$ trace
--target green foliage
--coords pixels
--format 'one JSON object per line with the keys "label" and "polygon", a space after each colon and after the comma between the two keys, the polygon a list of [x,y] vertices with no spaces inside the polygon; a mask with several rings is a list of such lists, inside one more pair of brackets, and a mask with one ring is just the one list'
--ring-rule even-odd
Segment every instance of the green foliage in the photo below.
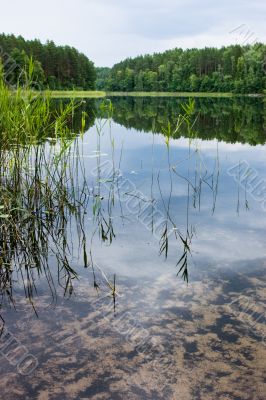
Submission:
{"label": "green foliage", "polygon": [[49,41],[44,45],[38,40],[27,41],[20,36],[0,34],[0,58],[3,64],[7,82],[15,86],[21,75],[24,65],[28,63],[30,58],[34,60],[35,66],[34,70],[36,75],[33,81],[38,82],[38,88],[63,89],[69,89],[90,90],[95,88],[96,72],[94,65],[84,54],[80,53],[74,48],[67,46],[56,46],[53,41]]}
{"label": "green foliage", "polygon": [[129,58],[115,65],[112,69],[104,68],[98,69],[97,88],[101,90],[114,91],[140,91],[187,92],[222,92],[245,93],[264,93],[266,80],[264,68],[266,57],[266,45],[258,43],[256,44],[243,46],[237,45],[233,45],[219,49],[213,48],[195,49],[183,50],[178,48],[161,53],[150,55],[141,56],[134,58]]}

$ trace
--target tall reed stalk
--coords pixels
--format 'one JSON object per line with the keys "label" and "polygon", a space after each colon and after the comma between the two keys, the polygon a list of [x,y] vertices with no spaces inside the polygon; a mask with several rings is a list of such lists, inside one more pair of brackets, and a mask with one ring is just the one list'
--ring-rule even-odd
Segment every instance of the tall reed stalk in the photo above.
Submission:
{"label": "tall reed stalk", "polygon": [[[85,129],[84,114],[82,118],[80,132],[72,133],[70,122],[78,105],[71,101],[54,109],[49,95],[38,95],[31,89],[32,63],[30,63],[29,70],[24,72],[27,77],[25,86],[21,86],[18,81],[17,91],[11,91],[5,82],[2,68],[0,66],[0,296],[7,298],[13,303],[13,288],[16,275],[24,286],[25,294],[31,303],[34,295],[36,276],[45,275],[52,292],[55,296],[54,283],[54,275],[49,268],[52,254],[58,265],[57,275],[59,284],[67,291],[72,291],[72,281],[77,275],[71,263],[71,242],[68,238],[71,233],[70,223],[74,218],[77,237],[83,234],[83,214],[86,208],[86,183],[84,178],[80,179],[79,174],[83,172],[82,168],[78,172],[76,167],[79,154],[76,138]],[[52,145],[45,142],[52,137]]]}

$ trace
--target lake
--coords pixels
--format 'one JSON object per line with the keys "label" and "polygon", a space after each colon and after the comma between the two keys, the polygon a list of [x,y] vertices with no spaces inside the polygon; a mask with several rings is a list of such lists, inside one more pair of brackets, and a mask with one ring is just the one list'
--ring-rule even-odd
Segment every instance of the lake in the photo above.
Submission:
{"label": "lake", "polygon": [[[265,399],[266,334],[265,323],[266,209],[266,178],[265,173],[266,111],[264,98],[239,97],[229,98],[197,98],[194,103],[185,98],[156,98],[112,97],[111,101],[89,100],[83,102],[82,109],[88,116],[85,134],[71,139],[65,156],[55,168],[49,161],[62,156],[62,149],[56,138],[42,138],[13,176],[5,175],[1,183],[7,188],[15,182],[19,186],[18,196],[30,212],[19,219],[12,231],[1,231],[1,270],[0,283],[2,327],[0,343],[0,388],[4,399],[113,399],[231,399]],[[24,143],[17,147],[19,155],[28,144]]]}

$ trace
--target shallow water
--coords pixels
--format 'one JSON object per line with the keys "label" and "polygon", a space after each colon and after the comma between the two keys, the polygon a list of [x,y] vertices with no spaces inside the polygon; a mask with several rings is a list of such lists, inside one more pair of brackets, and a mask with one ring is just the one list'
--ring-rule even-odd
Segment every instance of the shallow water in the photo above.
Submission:
{"label": "shallow water", "polygon": [[[166,145],[167,121],[171,120],[171,130],[175,128],[177,115],[181,110],[180,99],[112,99],[114,107],[112,120],[96,117],[94,124],[75,146],[72,156],[78,172],[74,185],[76,192],[84,188],[88,201],[78,225],[73,217],[66,228],[68,235],[68,256],[78,276],[66,290],[59,277],[56,255],[49,254],[49,266],[54,286],[45,274],[34,274],[36,289],[30,302],[26,299],[21,275],[14,272],[13,295],[14,305],[3,298],[1,312],[5,324],[1,340],[0,386],[3,398],[10,399],[263,399],[265,395],[265,269],[266,261],[265,238],[266,227],[265,212],[266,203],[265,168],[265,105],[262,99],[232,99],[198,100],[193,118],[193,136],[182,127]],[[23,346],[32,357],[29,367],[11,352],[14,344],[8,345],[7,336]],[[31,283],[24,278],[25,287]],[[84,258],[84,236],[86,253]]]}

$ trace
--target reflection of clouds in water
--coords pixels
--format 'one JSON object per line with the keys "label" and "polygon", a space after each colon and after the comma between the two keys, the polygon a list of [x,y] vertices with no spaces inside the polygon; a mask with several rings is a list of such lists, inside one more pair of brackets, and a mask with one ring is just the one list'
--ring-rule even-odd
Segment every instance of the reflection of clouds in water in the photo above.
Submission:
{"label": "reflection of clouds in water", "polygon": [[[254,150],[254,153],[261,152],[261,153],[265,152],[266,145],[257,145],[256,148],[253,146],[248,145],[250,144],[234,143],[235,144],[228,143],[212,140],[193,139],[191,142],[191,148],[197,148],[200,150],[212,151],[217,151],[217,146],[220,153],[227,152],[231,153],[239,152],[243,152],[247,151],[250,158],[250,151]],[[189,139],[185,138],[181,138],[177,140],[171,140],[171,146],[183,148],[188,148]]]}
{"label": "reflection of clouds in water", "polygon": [[[195,259],[205,257],[206,259],[218,261],[235,261],[244,259],[251,260],[266,256],[265,246],[260,234],[254,231],[252,237],[250,231],[246,232],[241,229],[241,225],[239,228],[230,229],[230,227],[222,228],[216,227],[214,223],[208,226],[204,225],[199,227],[197,236],[192,245],[192,253],[195,254]],[[250,246],[246,244],[250,242]]]}

